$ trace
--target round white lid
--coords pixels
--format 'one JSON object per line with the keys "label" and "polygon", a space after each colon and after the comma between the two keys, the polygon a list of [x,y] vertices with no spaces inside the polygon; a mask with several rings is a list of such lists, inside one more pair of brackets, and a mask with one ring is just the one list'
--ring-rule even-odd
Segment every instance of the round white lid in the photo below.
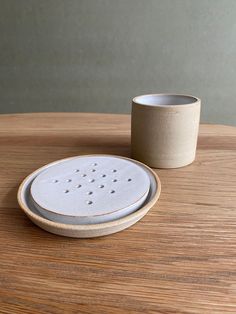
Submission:
{"label": "round white lid", "polygon": [[150,186],[150,179],[146,172],[138,165],[131,161],[117,157],[103,156],[95,155],[93,156],[82,156],[60,162],[51,166],[38,175],[34,180],[31,186],[31,195],[35,203],[45,210],[58,214],[72,216],[78,216],[82,217],[89,216],[105,215],[134,205],[139,202],[142,198],[146,199]]}

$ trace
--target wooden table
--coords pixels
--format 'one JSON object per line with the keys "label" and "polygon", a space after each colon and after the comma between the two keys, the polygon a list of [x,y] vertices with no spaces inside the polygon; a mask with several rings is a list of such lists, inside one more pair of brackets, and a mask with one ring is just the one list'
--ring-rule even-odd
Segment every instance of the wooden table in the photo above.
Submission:
{"label": "wooden table", "polygon": [[41,113],[39,114],[0,115],[0,283],[0,313],[137,313],[236,313],[236,128],[228,126],[202,125],[200,129],[200,135],[196,162],[189,166],[174,170],[156,170],[162,182],[162,193],[158,204],[139,222],[127,230],[110,236],[92,239],[76,239],[57,236],[46,232],[35,226],[20,210],[16,200],[16,193],[19,184],[24,177],[38,167],[57,159],[82,154],[103,153],[130,156],[130,115],[112,115],[69,113]]}

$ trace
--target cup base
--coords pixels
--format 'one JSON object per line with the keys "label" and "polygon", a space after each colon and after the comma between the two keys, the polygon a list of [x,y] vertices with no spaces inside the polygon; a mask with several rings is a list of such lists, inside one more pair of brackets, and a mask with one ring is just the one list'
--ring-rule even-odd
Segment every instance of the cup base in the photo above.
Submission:
{"label": "cup base", "polygon": [[143,158],[142,156],[138,156],[135,154],[131,154],[131,158],[132,158],[141,162],[147,165],[152,168],[157,169],[171,169],[184,167],[189,165],[193,163],[195,159],[195,155],[187,158],[181,158],[177,160],[173,160],[161,159],[156,160],[155,158]]}

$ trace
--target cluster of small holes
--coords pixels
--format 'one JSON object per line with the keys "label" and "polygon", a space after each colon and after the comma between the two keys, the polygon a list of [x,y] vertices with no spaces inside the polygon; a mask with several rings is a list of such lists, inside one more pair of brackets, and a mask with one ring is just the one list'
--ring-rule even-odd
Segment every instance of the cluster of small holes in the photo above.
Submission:
{"label": "cluster of small holes", "polygon": [[[94,203],[90,200],[88,200],[86,201],[87,205],[91,205]],[[98,188],[102,189],[106,186],[104,184],[100,184],[98,187]],[[81,183],[75,186],[78,189],[82,187]],[[63,191],[66,194],[70,192],[69,188]],[[115,190],[113,189],[109,191],[110,194],[114,194],[115,192]],[[95,179],[89,179],[88,181],[91,183],[95,182]],[[89,191],[88,190],[87,195],[92,195],[93,193],[93,191]],[[111,169],[112,173],[116,173],[117,171],[117,169]],[[56,179],[52,181],[54,183],[58,183],[59,181],[60,180]],[[72,182],[72,179],[68,179],[65,181],[69,183]],[[93,163],[92,166],[95,167],[99,164],[96,163]],[[87,175],[88,174],[84,173],[83,172],[82,177],[86,177]],[[108,175],[105,174],[102,174],[101,177],[104,178]],[[81,171],[79,169],[75,169],[76,174],[77,173]],[[117,179],[112,179],[112,183],[113,181],[114,183],[118,181]],[[96,169],[92,168],[91,171],[92,172],[96,172]],[[130,182],[133,180],[130,178],[128,178],[127,181]]]}

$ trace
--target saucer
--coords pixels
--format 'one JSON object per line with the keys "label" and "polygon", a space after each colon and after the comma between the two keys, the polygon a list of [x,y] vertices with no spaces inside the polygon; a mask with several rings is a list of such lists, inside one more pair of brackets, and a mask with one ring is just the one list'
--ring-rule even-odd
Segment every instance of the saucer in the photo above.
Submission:
{"label": "saucer", "polygon": [[[92,224],[76,224],[56,222],[47,218],[42,215],[32,200],[31,193],[31,186],[33,182],[38,175],[52,166],[57,164],[63,161],[56,161],[37,170],[24,179],[19,188],[18,193],[18,201],[20,206],[25,213],[36,225],[49,232],[60,235],[79,238],[87,238],[108,235],[122,230],[132,225],[142,218],[158,200],[161,190],[161,184],[159,179],[155,172],[145,165],[137,161],[123,157],[119,157],[124,160],[132,162],[142,168],[150,179],[150,187],[146,198],[141,206],[133,212],[129,213],[125,216],[108,222]],[[106,156],[117,158],[119,156],[105,155],[96,155],[96,157],[108,157]],[[65,161],[72,160],[79,157],[73,157],[62,160]],[[81,157],[94,157],[94,155],[89,155]]]}

